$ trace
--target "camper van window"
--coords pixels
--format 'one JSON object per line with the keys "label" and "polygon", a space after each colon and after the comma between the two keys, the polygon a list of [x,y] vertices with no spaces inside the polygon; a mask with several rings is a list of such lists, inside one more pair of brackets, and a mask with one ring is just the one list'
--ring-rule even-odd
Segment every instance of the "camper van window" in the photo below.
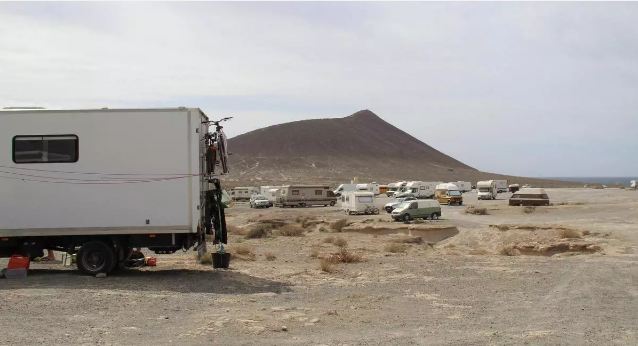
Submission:
{"label": "camper van window", "polygon": [[299,195],[299,190],[292,190],[292,195]]}
{"label": "camper van window", "polygon": [[449,190],[448,193],[449,196],[461,196],[461,195],[460,191],[454,190]]}
{"label": "camper van window", "polygon": [[363,203],[373,203],[373,197],[371,196],[359,196],[358,198],[358,202]]}
{"label": "camper van window", "polygon": [[53,163],[78,162],[78,137],[75,135],[47,135],[45,136],[15,136],[13,139],[13,161],[16,163]]}
{"label": "camper van window", "polygon": [[315,195],[319,196],[323,196],[322,195],[323,190],[315,190]]}

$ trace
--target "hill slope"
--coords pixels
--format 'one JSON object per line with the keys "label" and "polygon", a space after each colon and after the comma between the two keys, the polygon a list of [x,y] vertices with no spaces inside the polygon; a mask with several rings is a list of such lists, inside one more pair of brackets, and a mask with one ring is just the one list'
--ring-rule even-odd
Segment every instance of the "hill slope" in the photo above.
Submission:
{"label": "hill slope", "polygon": [[[232,185],[256,185],[296,183],[322,183],[335,184],[349,182],[354,176],[363,182],[375,181],[385,183],[400,180],[446,181],[459,180],[475,181],[488,178],[501,178],[539,185],[540,179],[519,179],[481,172],[435,149],[388,123],[369,110],[362,110],[344,118],[304,120],[266,127],[240,135],[229,140],[231,173],[226,180]],[[557,186],[554,182],[542,181],[544,186]]]}

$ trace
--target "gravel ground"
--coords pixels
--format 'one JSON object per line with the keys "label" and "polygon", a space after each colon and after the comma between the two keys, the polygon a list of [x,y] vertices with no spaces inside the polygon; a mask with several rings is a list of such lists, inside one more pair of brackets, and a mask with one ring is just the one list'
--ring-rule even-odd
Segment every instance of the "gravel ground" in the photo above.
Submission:
{"label": "gravel ground", "polygon": [[[345,216],[338,208],[272,209],[252,210],[241,204],[229,209],[229,223],[235,226],[230,236],[230,253],[246,249],[254,255],[234,256],[229,270],[214,270],[209,266],[196,264],[192,252],[158,256],[158,266],[124,271],[102,279],[80,275],[75,269],[56,265],[34,264],[26,280],[0,279],[0,344],[212,344],[452,344],[637,344],[638,296],[638,192],[625,190],[553,189],[548,191],[555,206],[538,208],[528,215],[519,207],[508,207],[505,193],[497,201],[476,201],[475,193],[465,193],[465,203],[487,208],[489,215],[466,215],[464,206],[444,206],[442,220],[415,224],[391,223],[388,216]],[[282,236],[277,229],[267,238],[245,240],[244,232],[259,223],[288,222],[304,229],[303,237]],[[332,273],[321,271],[320,260],[340,251],[329,238],[346,240],[349,252],[363,257],[360,263],[334,264]],[[400,232],[423,238],[423,243],[400,243],[404,252],[387,252],[387,245],[408,238]],[[593,251],[550,252],[558,244],[587,245]],[[517,252],[504,255],[502,249],[533,244],[538,252]],[[331,222],[345,217],[350,224],[341,232],[331,231]],[[564,238],[565,228],[579,235],[574,238]],[[388,201],[380,197],[379,206]]]}

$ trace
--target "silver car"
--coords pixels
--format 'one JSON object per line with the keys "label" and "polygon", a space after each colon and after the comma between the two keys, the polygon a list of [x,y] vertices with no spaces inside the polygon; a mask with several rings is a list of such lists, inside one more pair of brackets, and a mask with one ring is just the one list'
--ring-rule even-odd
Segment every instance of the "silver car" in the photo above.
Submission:
{"label": "silver car", "polygon": [[250,199],[249,203],[251,208],[268,208],[272,206],[272,202],[265,197],[266,196],[256,194],[251,196]]}

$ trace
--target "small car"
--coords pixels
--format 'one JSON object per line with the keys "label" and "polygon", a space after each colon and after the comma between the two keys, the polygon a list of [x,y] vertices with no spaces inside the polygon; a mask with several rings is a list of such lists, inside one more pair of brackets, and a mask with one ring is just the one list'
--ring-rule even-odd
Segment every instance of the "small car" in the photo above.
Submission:
{"label": "small car", "polygon": [[250,208],[268,208],[273,206],[272,202],[265,197],[265,196],[257,194],[250,196],[250,200],[249,202]]}
{"label": "small car", "polygon": [[395,221],[403,221],[407,222],[414,219],[432,219],[430,220],[438,219],[441,215],[441,208],[440,203],[436,200],[415,200],[413,201],[404,201],[392,211],[391,216]]}

